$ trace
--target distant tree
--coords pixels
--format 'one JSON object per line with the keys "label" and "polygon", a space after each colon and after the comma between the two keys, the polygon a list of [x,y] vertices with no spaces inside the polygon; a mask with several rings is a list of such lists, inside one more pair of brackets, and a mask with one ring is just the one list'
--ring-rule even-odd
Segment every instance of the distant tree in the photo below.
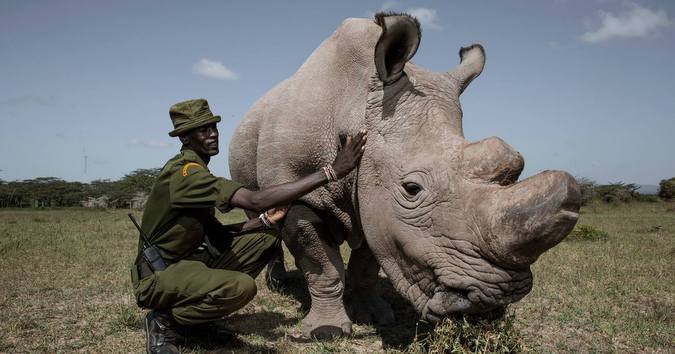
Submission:
{"label": "distant tree", "polygon": [[9,183],[9,182],[0,179],[0,207],[5,208],[5,207],[9,207],[11,204],[10,198],[11,198]]}
{"label": "distant tree", "polygon": [[38,178],[20,181],[22,182],[12,182],[12,201],[10,201],[11,206],[20,207],[26,206],[39,207],[57,207],[77,205],[84,195],[84,184],[79,182],[67,182],[61,179],[54,177],[38,177]]}
{"label": "distant tree", "polygon": [[50,201],[53,194],[50,187],[62,180],[55,177],[39,177],[34,179],[24,180],[22,182],[27,188],[27,198],[29,201],[31,207],[45,207],[50,206]]}
{"label": "distant tree", "polygon": [[124,200],[127,194],[120,181],[112,181],[108,179],[104,179],[100,180],[95,180],[89,183],[86,187],[86,191],[84,200],[89,200],[92,198],[102,200],[106,200],[106,204],[111,204],[112,206],[116,206],[117,201]]}
{"label": "distant tree", "polygon": [[595,190],[597,186],[596,182],[595,182],[588,178],[584,177],[575,177],[576,181],[580,188],[581,196],[581,204],[586,205],[590,203],[594,199],[596,191]]}
{"label": "distant tree", "polygon": [[616,182],[609,184],[596,186],[595,190],[597,198],[601,200],[609,203],[620,202],[628,202],[634,199],[638,196],[637,190],[638,186],[634,184],[626,184],[622,182]]}
{"label": "distant tree", "polygon": [[28,206],[27,195],[27,188],[21,182],[15,181],[7,182],[0,185],[0,200],[3,207],[19,207]]}
{"label": "distant tree", "polygon": [[673,177],[667,180],[662,180],[660,181],[659,190],[659,194],[658,192],[659,197],[665,200],[671,200],[675,198],[675,177]]}
{"label": "distant tree", "polygon": [[112,181],[108,179],[98,179],[98,180],[91,181],[87,187],[87,195],[93,197],[99,197],[103,195],[107,195],[109,197],[119,197],[123,193],[121,185],[119,181]]}
{"label": "distant tree", "polygon": [[117,181],[112,181],[107,179],[95,180],[90,183],[68,182],[56,177],[40,177],[19,181],[7,181],[0,179],[0,207],[4,208],[9,207],[53,207],[80,206],[84,202],[92,200],[105,200],[108,207],[131,207],[138,208],[142,207],[160,171],[159,167],[148,169],[138,169],[133,171]]}
{"label": "distant tree", "polygon": [[122,187],[127,193],[132,194],[138,192],[142,192],[149,193],[154,185],[156,178],[161,170],[160,168],[149,168],[147,169],[138,169],[131,172],[123,177],[120,181]]}

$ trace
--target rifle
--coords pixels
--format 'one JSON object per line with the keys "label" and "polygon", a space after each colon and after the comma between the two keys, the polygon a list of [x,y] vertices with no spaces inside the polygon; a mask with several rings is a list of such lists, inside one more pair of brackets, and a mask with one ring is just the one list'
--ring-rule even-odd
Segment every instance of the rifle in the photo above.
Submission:
{"label": "rifle", "polygon": [[142,255],[145,260],[153,271],[161,271],[165,270],[167,266],[160,253],[159,248],[151,244],[146,236],[144,232],[135,219],[131,213],[127,213],[129,217],[135,226],[138,230],[143,241],[143,248]]}

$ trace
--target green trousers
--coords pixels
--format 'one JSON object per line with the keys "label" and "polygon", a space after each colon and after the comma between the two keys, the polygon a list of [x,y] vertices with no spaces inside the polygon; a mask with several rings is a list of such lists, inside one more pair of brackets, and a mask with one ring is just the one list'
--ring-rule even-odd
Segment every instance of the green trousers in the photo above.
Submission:
{"label": "green trousers", "polygon": [[190,257],[169,265],[165,270],[156,272],[152,275],[142,279],[135,284],[134,290],[138,303],[143,307],[153,309],[170,309],[177,322],[183,325],[192,325],[216,320],[241,308],[253,299],[257,291],[254,279],[271,259],[280,249],[282,243],[273,231],[246,234],[222,240],[215,238],[210,243],[221,252],[220,256],[214,257],[207,251],[198,252]]}

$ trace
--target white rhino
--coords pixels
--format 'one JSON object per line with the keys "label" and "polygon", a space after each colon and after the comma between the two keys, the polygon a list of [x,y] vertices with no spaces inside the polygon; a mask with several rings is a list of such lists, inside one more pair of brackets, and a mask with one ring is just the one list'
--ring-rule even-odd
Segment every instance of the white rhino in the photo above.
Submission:
{"label": "white rhino", "polygon": [[578,186],[569,174],[559,171],[546,171],[517,183],[524,164],[521,155],[497,137],[470,143],[464,140],[459,96],[484,67],[485,57],[483,47],[477,44],[460,49],[460,64],[448,72],[431,72],[410,63],[422,37],[418,21],[406,14],[380,13],[373,19],[347,19],[311,55],[295,74],[275,87],[254,104],[237,127],[231,142],[229,161],[232,177],[253,189],[293,181],[332,162],[345,137],[367,128],[369,138],[359,167],[345,178],[309,193],[289,209],[281,234],[307,281],[312,301],[310,311],[302,322],[303,334],[322,337],[351,333],[351,323],[342,301],[346,274],[338,247],[346,239],[352,250],[347,271],[354,296],[352,319],[385,323],[393,321],[392,308],[380,298],[374,286],[381,266],[395,288],[428,320],[436,321],[453,312],[480,313],[518,301],[532,289],[530,266],[540,254],[564,239],[576,223],[580,201]]}

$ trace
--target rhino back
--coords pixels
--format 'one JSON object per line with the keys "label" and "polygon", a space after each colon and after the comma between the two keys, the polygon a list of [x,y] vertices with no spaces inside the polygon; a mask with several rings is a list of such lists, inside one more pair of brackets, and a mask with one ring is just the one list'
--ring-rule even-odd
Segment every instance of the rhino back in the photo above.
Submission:
{"label": "rhino back", "polygon": [[230,144],[230,168],[233,179],[252,187],[264,188],[271,185],[291,181],[312,172],[332,161],[338,148],[340,135],[353,134],[363,127],[369,75],[374,72],[372,53],[380,31],[379,27],[371,21],[362,19],[348,19],[327,39],[318,47],[294,75],[280,83],[258,100],[249,110],[236,128]]}
{"label": "rhino back", "polygon": [[[324,165],[332,162],[340,144],[340,137],[355,133],[364,126],[364,121],[369,78],[376,73],[373,58],[374,48],[382,29],[371,20],[359,19],[346,19],[339,28],[316,49],[294,75],[280,83],[257,101],[246,114],[235,131],[230,146],[230,167],[232,178],[252,188],[261,188],[294,180],[318,170]],[[353,228],[355,219],[352,202],[352,179],[348,178],[343,181],[320,188],[302,198],[303,202],[334,215],[350,232]]]}

